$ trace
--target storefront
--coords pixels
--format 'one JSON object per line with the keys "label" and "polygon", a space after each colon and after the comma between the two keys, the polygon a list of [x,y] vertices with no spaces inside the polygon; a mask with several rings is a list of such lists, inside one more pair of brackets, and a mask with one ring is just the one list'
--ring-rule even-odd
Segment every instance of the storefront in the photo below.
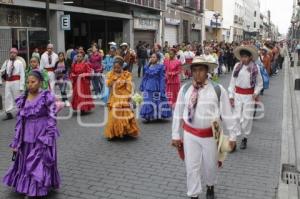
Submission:
{"label": "storefront", "polygon": [[191,42],[199,42],[197,43],[201,42],[201,24],[199,23],[195,24],[192,24],[191,38]]}
{"label": "storefront", "polygon": [[45,50],[47,43],[46,21],[45,12],[39,9],[17,7],[4,5],[0,5],[0,63],[3,63],[5,59],[7,59],[9,55],[9,49],[12,47],[16,47],[19,51],[19,55],[21,56],[28,62],[34,49],[38,48],[41,52]]}
{"label": "storefront", "polygon": [[180,23],[180,19],[166,18],[165,19],[165,24],[164,37],[164,41],[167,41],[170,47],[171,46],[178,44],[178,34]]}
{"label": "storefront", "polygon": [[160,16],[158,15],[146,14],[136,11],[134,11],[134,21],[133,25],[134,29],[134,46],[136,46],[137,45],[139,41],[145,42],[151,46],[155,45],[154,44],[157,40],[159,33],[159,28]]}

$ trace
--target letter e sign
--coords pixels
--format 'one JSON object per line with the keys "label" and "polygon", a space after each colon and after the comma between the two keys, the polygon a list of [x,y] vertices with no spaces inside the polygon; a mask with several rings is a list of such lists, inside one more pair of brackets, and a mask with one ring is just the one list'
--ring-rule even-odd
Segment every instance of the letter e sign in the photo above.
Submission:
{"label": "letter e sign", "polygon": [[64,30],[71,30],[71,24],[70,15],[62,15],[61,18],[61,29]]}

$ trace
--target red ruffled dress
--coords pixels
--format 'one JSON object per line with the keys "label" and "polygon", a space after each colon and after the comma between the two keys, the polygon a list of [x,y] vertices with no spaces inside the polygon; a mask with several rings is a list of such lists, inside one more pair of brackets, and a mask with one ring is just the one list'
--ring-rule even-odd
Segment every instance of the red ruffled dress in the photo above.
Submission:
{"label": "red ruffled dress", "polygon": [[90,83],[90,79],[92,71],[89,64],[85,62],[80,62],[82,63],[74,63],[72,66],[71,75],[70,73],[70,78],[72,82],[73,93],[72,102],[72,107],[74,110],[86,112],[90,111],[95,108],[91,94]]}
{"label": "red ruffled dress", "polygon": [[169,104],[173,107],[175,106],[177,99],[178,94],[180,89],[180,76],[182,69],[181,63],[179,60],[175,59],[171,60],[172,59],[167,59],[164,61],[166,76],[166,95],[168,99]]}

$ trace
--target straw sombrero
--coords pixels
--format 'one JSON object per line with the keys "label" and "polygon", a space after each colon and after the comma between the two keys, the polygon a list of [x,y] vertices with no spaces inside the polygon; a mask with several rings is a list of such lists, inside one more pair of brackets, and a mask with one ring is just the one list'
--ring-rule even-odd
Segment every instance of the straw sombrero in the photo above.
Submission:
{"label": "straw sombrero", "polygon": [[120,47],[125,46],[129,47],[128,46],[128,44],[124,42],[122,43],[121,43]]}
{"label": "straw sombrero", "polygon": [[215,59],[211,56],[210,56],[207,58],[202,55],[203,56],[198,56],[194,57],[194,58],[191,64],[186,64],[185,67],[188,67],[188,65],[191,69],[194,66],[200,65],[204,65],[208,66],[209,70],[209,72],[213,72],[216,67],[217,69],[218,65]]}
{"label": "straw sombrero", "polygon": [[258,56],[258,51],[254,46],[250,45],[244,45],[237,47],[234,51],[234,53],[235,57],[239,60],[241,60],[240,52],[243,50],[250,52],[252,56],[254,61],[256,61],[257,60],[259,55]]}

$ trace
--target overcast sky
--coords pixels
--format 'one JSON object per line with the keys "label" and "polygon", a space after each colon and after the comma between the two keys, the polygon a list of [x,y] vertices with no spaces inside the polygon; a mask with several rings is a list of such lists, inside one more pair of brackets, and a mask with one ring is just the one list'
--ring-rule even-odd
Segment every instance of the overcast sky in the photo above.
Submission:
{"label": "overcast sky", "polygon": [[264,14],[266,10],[270,9],[271,13],[271,16],[273,23],[279,27],[279,32],[283,34],[287,33],[288,29],[290,25],[293,7],[293,0],[260,0],[261,4],[261,12],[262,10]]}

